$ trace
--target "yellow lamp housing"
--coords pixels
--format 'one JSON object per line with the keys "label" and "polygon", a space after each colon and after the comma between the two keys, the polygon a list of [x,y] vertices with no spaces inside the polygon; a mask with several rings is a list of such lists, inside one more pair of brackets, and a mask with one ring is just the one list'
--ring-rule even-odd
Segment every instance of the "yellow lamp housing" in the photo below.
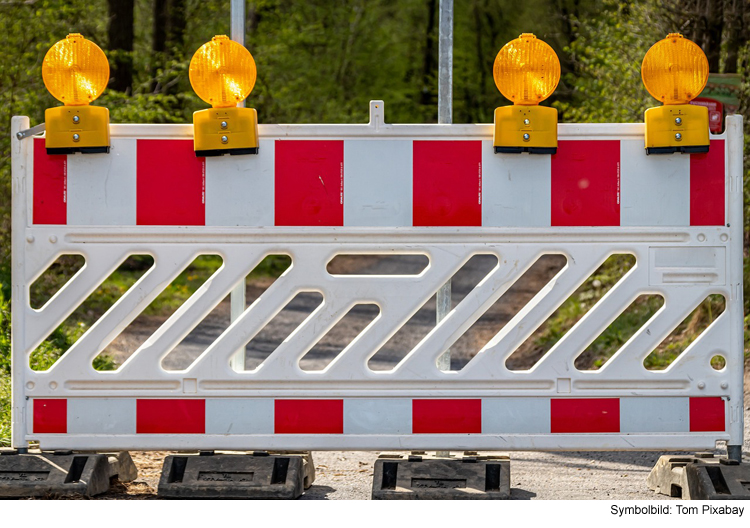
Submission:
{"label": "yellow lamp housing", "polygon": [[45,146],[48,154],[97,153],[109,153],[110,147],[109,112],[107,108],[89,106],[105,89],[109,80],[109,65],[105,54],[96,44],[86,39],[81,34],[70,34],[63,40],[59,41],[48,50],[42,65],[42,74],[44,83],[50,93],[65,106],[50,108],[45,111]]}
{"label": "yellow lamp housing", "polygon": [[259,149],[257,115],[256,109],[237,107],[252,91],[256,78],[256,67],[253,57],[245,47],[231,40],[227,36],[221,35],[215,37],[196,51],[190,63],[189,74],[191,84],[197,95],[205,102],[211,104],[212,108],[195,112],[193,116],[194,132],[194,149],[197,156],[215,156],[227,154],[257,154]]}
{"label": "yellow lamp housing", "polygon": [[673,33],[650,48],[643,60],[641,74],[644,85],[651,95],[662,102],[664,106],[647,109],[645,113],[645,147],[648,154],[694,153],[709,152],[709,117],[707,108],[689,104],[691,100],[700,95],[708,80],[708,60],[699,46],[677,33]]}
{"label": "yellow lamp housing", "polygon": [[540,107],[539,103],[550,96],[558,85],[560,77],[560,65],[558,57],[549,45],[532,34],[523,34],[507,44],[499,51],[494,64],[493,75],[497,87],[503,95],[514,103],[514,105],[496,108],[494,116],[494,153],[508,153],[555,154],[557,150],[557,128],[558,114],[556,109],[549,107]]}

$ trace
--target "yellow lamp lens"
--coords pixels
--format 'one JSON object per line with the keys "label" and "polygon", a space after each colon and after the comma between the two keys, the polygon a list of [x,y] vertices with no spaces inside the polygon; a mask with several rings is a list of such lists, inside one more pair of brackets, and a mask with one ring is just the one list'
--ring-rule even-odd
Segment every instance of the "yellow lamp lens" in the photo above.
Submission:
{"label": "yellow lamp lens", "polygon": [[42,68],[43,82],[50,93],[58,100],[66,105],[87,105],[98,97],[105,89],[109,81],[109,64],[105,54],[96,44],[79,34],[70,34],[64,40],[60,40],[49,49],[43,61]]}
{"label": "yellow lamp lens", "polygon": [[506,98],[519,105],[535,105],[547,98],[553,93],[558,84],[561,72],[559,59],[553,49],[545,42],[536,38],[533,34],[522,34],[519,38],[512,40],[501,49],[494,62],[493,75],[497,87]]}
{"label": "yellow lamp lens", "polygon": [[216,108],[234,107],[248,96],[253,89],[256,79],[256,67],[253,57],[245,47],[231,40],[226,35],[217,36],[197,50],[191,60],[189,68],[189,79],[194,90],[201,99]]}
{"label": "yellow lamp lens", "polygon": [[652,46],[646,54],[642,63],[641,74],[644,85],[652,96],[665,104],[687,104],[701,93],[708,80],[708,62],[704,53],[698,45],[674,32]]}

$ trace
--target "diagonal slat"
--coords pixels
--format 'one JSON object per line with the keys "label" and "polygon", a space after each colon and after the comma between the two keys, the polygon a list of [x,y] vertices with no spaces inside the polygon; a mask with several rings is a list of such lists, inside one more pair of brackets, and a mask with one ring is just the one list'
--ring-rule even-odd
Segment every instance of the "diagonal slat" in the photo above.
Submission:
{"label": "diagonal slat", "polygon": [[160,360],[165,356],[189,334],[230,292],[265,256],[265,252],[260,249],[237,249],[225,252],[223,265],[182,304],[139,348],[122,366],[122,370],[131,369],[150,369],[155,373],[161,372]]}
{"label": "diagonal slat", "polygon": [[508,378],[510,373],[505,366],[505,361],[535,330],[541,326],[562,303],[599,267],[609,254],[605,248],[597,252],[587,251],[585,255],[574,255],[574,258],[569,258],[568,264],[529,301],[477,354],[461,371],[461,376],[470,379],[484,379],[488,377]]}
{"label": "diagonal slat", "polygon": [[24,307],[27,319],[25,341],[28,353],[37,347],[91,295],[128,256],[128,252],[121,250],[116,251],[94,258],[89,255],[83,268],[60,289],[45,305],[41,310],[33,310],[28,305]]}
{"label": "diagonal slat", "polygon": [[171,249],[167,255],[153,251],[155,264],[82,336],[75,343],[56,363],[55,367],[70,369],[71,375],[82,376],[93,371],[92,360],[100,353],[170,284],[190,263],[195,257],[195,251],[189,248],[179,249]]}
{"label": "diagonal slat", "polygon": [[284,275],[280,277],[217,338],[191,365],[190,370],[192,375],[200,377],[223,377],[236,375],[229,365],[229,359],[240,349],[244,349],[248,342],[270,322],[309,282],[309,277],[305,276],[304,267],[296,263]]}
{"label": "diagonal slat", "polygon": [[615,377],[642,376],[645,370],[643,363],[645,359],[705,298],[705,292],[686,289],[674,289],[668,293],[664,306],[605,363],[599,371],[603,377],[617,376]]}
{"label": "diagonal slat", "polygon": [[[393,280],[380,286],[376,299],[381,307],[380,317],[367,329],[367,339],[354,342],[328,365],[324,372],[332,378],[346,379],[355,370],[365,375],[372,374],[366,364],[369,359],[381,349],[438,290],[452,276],[470,259],[473,253],[461,254],[442,254],[431,262],[429,270],[422,277],[397,282]],[[353,301],[356,297],[350,295],[349,300]]]}
{"label": "diagonal slat", "polygon": [[573,362],[621,313],[627,309],[640,293],[638,286],[648,279],[648,267],[635,267],[624,276],[565,333],[561,338],[536,364],[535,368],[540,371],[551,369],[556,372],[563,372],[574,368]]}
{"label": "diagonal slat", "polygon": [[396,368],[396,377],[420,378],[433,377],[437,369],[436,359],[455,343],[503,294],[507,292],[538,259],[536,251],[527,248],[514,253],[513,265],[501,264],[484,279],[412,350]]}

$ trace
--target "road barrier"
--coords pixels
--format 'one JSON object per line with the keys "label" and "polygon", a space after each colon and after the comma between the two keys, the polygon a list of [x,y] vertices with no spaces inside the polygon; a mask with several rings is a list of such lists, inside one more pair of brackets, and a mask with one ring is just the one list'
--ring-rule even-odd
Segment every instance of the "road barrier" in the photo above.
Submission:
{"label": "road barrier", "polygon": [[[708,154],[645,155],[642,124],[561,124],[557,155],[494,154],[491,125],[385,125],[382,102],[375,101],[368,125],[259,125],[259,155],[200,158],[193,153],[192,125],[112,125],[110,154],[47,156],[42,139],[16,139],[16,132],[29,128],[28,118],[13,119],[13,447],[37,440],[43,449],[115,450],[120,449],[320,449],[585,450],[705,449],[725,440],[734,449],[742,444],[743,305],[742,300],[742,121],[730,116],[725,134],[712,136]],[[506,359],[612,254],[633,254],[637,263],[538,363],[525,372],[508,369]],[[499,264],[391,371],[371,371],[367,362],[464,263],[477,254],[496,255]],[[207,254],[221,255],[224,264],[114,372],[95,371],[91,363],[195,257]],[[153,255],[154,266],[103,315],[48,371],[31,370],[29,356],[129,255]],[[266,255],[290,255],[292,265],[183,371],[165,370],[161,360],[190,333]],[[542,255],[564,255],[567,265],[460,370],[440,371],[436,362]],[[255,370],[236,371],[230,360],[299,292],[318,292],[324,302]],[[642,293],[663,296],[665,305],[597,371],[577,370],[574,360]],[[710,294],[724,296],[727,309],[664,371],[647,371],[642,361]],[[322,371],[302,370],[298,361],[357,304],[376,304],[380,315]],[[357,255],[424,255],[430,264],[414,275],[336,275],[326,270],[334,256]],[[29,286],[63,254],[83,255],[86,266],[40,309],[30,307]],[[709,361],[721,355],[727,364],[717,371]]]}

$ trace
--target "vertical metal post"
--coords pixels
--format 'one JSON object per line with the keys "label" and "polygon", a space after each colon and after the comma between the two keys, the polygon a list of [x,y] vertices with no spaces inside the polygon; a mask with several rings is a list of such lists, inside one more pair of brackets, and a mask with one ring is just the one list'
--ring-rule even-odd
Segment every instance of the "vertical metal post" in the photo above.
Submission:
{"label": "vertical metal post", "polygon": [[[236,42],[244,46],[245,42],[245,0],[231,0],[231,39]],[[244,312],[246,305],[246,289],[245,282],[243,279],[230,293],[230,316],[232,323]],[[245,347],[243,347],[230,359],[230,367],[237,371],[245,371]],[[243,101],[237,105],[244,108],[245,102]]]}
{"label": "vertical metal post", "polygon": [[[438,124],[452,124],[453,32],[453,0],[439,0],[439,31],[438,120]],[[452,308],[451,297],[451,280],[449,279],[438,291],[436,297],[436,324],[445,318]],[[439,357],[437,362],[438,368],[442,371],[450,371],[450,361],[451,353],[449,349]],[[437,451],[436,456],[441,457],[450,457],[450,451]]]}
{"label": "vertical metal post", "polygon": [[453,73],[452,69],[453,61],[453,0],[440,0],[439,5],[439,65],[438,120],[438,124],[452,124],[452,81]]}
{"label": "vertical metal post", "polygon": [[[439,84],[438,99],[438,124],[452,124],[452,88],[453,38],[453,0],[440,0],[439,5],[439,70],[438,80]],[[436,322],[439,323],[452,310],[451,295],[451,281],[449,280],[438,290],[436,298]],[[443,371],[450,371],[450,350],[448,350],[438,358],[438,368]]]}

